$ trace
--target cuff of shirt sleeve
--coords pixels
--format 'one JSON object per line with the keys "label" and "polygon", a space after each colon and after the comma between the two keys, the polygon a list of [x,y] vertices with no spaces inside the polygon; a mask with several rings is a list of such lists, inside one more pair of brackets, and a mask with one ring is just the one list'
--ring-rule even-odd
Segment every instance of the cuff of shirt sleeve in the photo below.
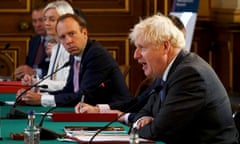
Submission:
{"label": "cuff of shirt sleeve", "polygon": [[110,106],[107,104],[98,104],[96,105],[99,109],[100,114],[101,113],[106,113],[109,109],[110,111]]}
{"label": "cuff of shirt sleeve", "polygon": [[43,93],[41,97],[41,105],[45,107],[55,107],[56,105],[55,101],[54,96],[46,93]]}
{"label": "cuff of shirt sleeve", "polygon": [[132,124],[134,125],[131,127],[136,128],[137,128],[139,121],[142,121],[140,120],[144,119],[144,117],[139,118],[135,123]]}
{"label": "cuff of shirt sleeve", "polygon": [[127,125],[129,122],[128,120],[130,113],[126,113],[125,115],[124,113],[124,121]]}

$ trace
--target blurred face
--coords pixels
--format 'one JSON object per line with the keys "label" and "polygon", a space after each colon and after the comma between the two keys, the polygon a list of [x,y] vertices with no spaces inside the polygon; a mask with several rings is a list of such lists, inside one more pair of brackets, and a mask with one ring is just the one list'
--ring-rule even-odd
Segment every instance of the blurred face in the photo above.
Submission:
{"label": "blurred face", "polygon": [[134,53],[134,57],[138,62],[138,63],[142,65],[142,70],[143,68],[144,73],[147,77],[151,77],[153,78],[160,77],[163,75],[164,71],[166,68],[168,63],[167,56],[167,51],[164,47],[164,44],[160,44],[158,49],[155,45],[154,45],[143,41],[142,37],[140,37],[136,39],[135,42],[136,49]]}
{"label": "blurred face", "polygon": [[34,10],[32,13],[32,24],[34,28],[35,33],[39,35],[45,35],[46,31],[45,30],[43,19],[43,11],[42,9],[40,10]]}
{"label": "blurred face", "polygon": [[64,46],[65,48],[70,54],[75,55],[80,55],[85,47],[87,42],[88,37],[87,34],[87,29],[85,28],[80,27],[78,23],[72,18],[66,18],[58,23],[57,28],[57,33],[60,41]]}
{"label": "blurred face", "polygon": [[46,31],[48,35],[56,35],[56,31],[55,29],[57,21],[57,20],[59,16],[56,10],[56,9],[51,8],[47,10],[46,10],[44,14],[44,18],[43,16]]}

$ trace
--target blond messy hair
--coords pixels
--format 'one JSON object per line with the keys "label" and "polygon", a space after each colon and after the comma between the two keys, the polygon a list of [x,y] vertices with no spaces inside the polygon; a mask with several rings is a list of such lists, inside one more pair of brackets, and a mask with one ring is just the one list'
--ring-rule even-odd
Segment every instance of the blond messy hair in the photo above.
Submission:
{"label": "blond messy hair", "polygon": [[150,43],[157,46],[162,43],[166,41],[169,41],[174,48],[185,48],[185,40],[183,32],[177,28],[169,18],[161,14],[156,14],[152,16],[140,21],[139,23],[135,25],[133,29],[131,29],[129,36],[131,42],[134,43],[134,41],[140,37],[143,38],[142,40],[147,43]]}

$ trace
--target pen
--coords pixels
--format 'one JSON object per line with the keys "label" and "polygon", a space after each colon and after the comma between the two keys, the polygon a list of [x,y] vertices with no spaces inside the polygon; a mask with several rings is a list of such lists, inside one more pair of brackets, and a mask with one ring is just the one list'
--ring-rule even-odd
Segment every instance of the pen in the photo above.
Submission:
{"label": "pen", "polygon": [[80,112],[81,110],[83,107],[83,106],[85,95],[82,95],[80,103]]}

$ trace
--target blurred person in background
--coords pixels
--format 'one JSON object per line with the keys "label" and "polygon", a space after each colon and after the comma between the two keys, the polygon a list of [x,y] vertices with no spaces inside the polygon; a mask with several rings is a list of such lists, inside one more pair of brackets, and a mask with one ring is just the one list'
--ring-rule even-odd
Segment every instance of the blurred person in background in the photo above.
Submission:
{"label": "blurred person in background", "polygon": [[[54,72],[59,68],[69,61],[69,53],[65,50],[64,46],[60,43],[56,32],[56,27],[57,19],[62,15],[68,13],[74,14],[74,10],[73,9],[69,3],[63,0],[57,0],[59,1],[55,1],[48,3],[48,5],[44,8],[43,13],[43,19],[48,38],[49,40],[51,39],[56,41],[57,43],[52,48],[50,61],[49,68],[47,75],[52,75],[38,85],[44,85],[47,87],[41,88],[39,88],[43,91],[51,92],[52,91],[60,90],[65,86],[69,73],[69,69],[70,67],[68,66],[55,73]],[[33,84],[37,82],[37,79],[34,79],[31,75],[27,75],[22,79],[22,83],[25,85],[29,85]]]}
{"label": "blurred person in background", "polygon": [[46,75],[48,70],[49,64],[49,62],[47,58],[48,57],[45,51],[46,43],[46,32],[43,19],[43,10],[46,5],[45,3],[41,3],[37,5],[36,5],[32,11],[32,24],[36,35],[33,37],[31,39],[29,43],[29,49],[28,54],[26,59],[26,63],[25,65],[21,65],[18,67],[16,69],[14,73],[17,80],[21,80],[26,74],[30,75],[34,75],[36,74],[41,78]]}

